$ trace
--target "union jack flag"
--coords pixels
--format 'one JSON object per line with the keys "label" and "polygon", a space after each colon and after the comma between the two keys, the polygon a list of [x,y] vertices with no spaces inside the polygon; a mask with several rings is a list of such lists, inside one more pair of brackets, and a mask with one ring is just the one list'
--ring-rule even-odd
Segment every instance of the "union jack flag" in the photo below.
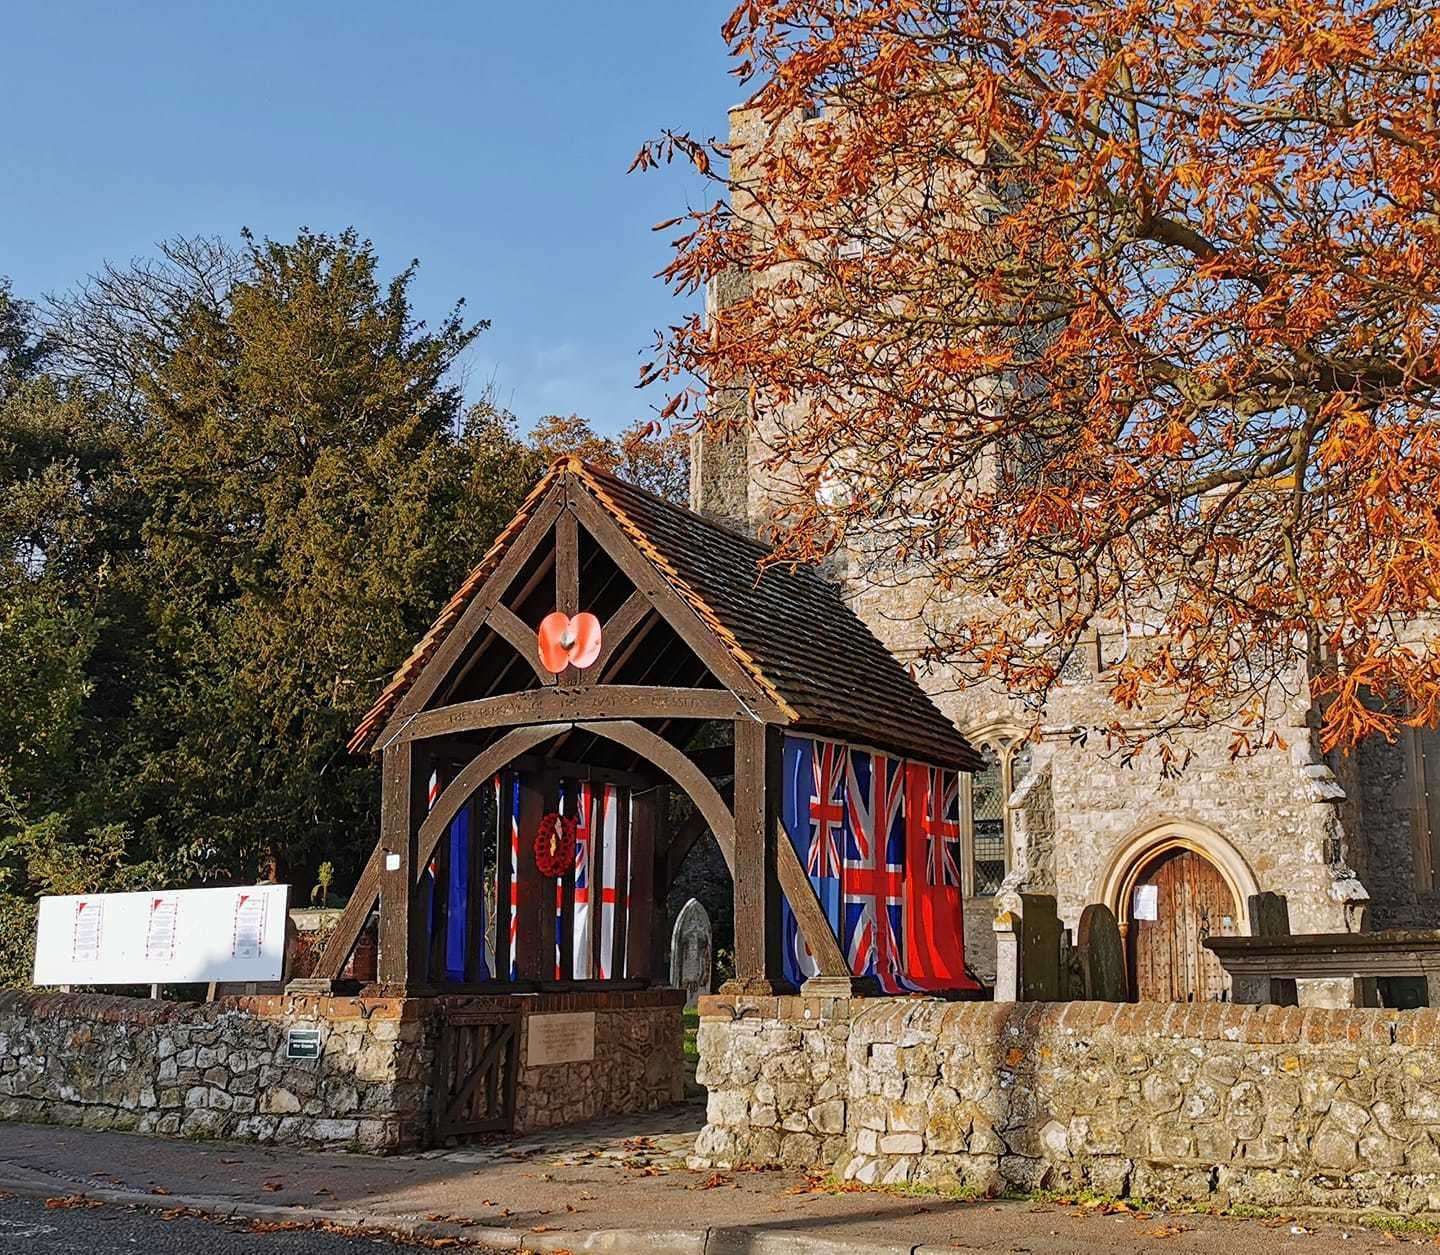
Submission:
{"label": "union jack flag", "polygon": [[[566,813],[572,815],[576,822],[574,876],[573,938],[572,942],[573,974],[575,979],[588,979],[590,974],[589,915],[589,873],[591,847],[593,796],[592,787],[588,782],[580,781],[569,787],[573,790],[573,802],[566,806]],[[564,881],[560,878],[556,883],[556,939],[555,975],[558,980],[563,976],[561,950],[564,932]]]}
{"label": "union jack flag", "polygon": [[961,861],[960,786],[958,772],[931,770],[926,812],[922,820],[926,841],[926,871],[928,884],[961,887]]}
{"label": "union jack flag", "polygon": [[514,778],[508,808],[502,795],[502,777],[496,776],[495,781],[497,812],[502,834],[507,821],[506,813],[508,809],[509,845],[509,890],[508,965],[511,981],[518,979],[517,948],[517,938],[519,917],[519,842],[518,817],[520,802],[520,783],[518,777]]}
{"label": "union jack flag", "polygon": [[809,803],[810,839],[806,862],[807,870],[812,877],[827,878],[840,876],[844,835],[845,808],[841,792],[841,775],[845,753],[844,748],[832,742],[814,741],[811,755],[813,780]]}
{"label": "union jack flag", "polygon": [[[837,744],[788,735],[783,741],[781,817],[782,826],[810,880],[833,932],[839,937],[842,927],[841,874],[843,861],[845,808],[843,794],[844,749]],[[782,905],[784,975],[797,986],[818,970],[787,900]]]}
{"label": "union jack flag", "polygon": [[881,755],[853,748],[846,751],[846,854],[842,878],[845,913],[845,949],[852,974],[875,976],[886,993],[904,992],[902,926],[905,836],[903,809],[905,786],[903,763]]}

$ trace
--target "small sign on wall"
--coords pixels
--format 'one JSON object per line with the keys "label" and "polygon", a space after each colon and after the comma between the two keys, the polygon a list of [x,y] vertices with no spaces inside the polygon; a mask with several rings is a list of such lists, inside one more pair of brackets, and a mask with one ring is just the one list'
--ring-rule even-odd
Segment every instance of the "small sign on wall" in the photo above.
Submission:
{"label": "small sign on wall", "polygon": [[533,1015],[527,1018],[528,1047],[526,1057],[528,1067],[592,1061],[595,1056],[595,1012],[576,1012]]}
{"label": "small sign on wall", "polygon": [[292,1060],[319,1059],[321,1052],[321,1030],[317,1028],[306,1028],[292,1027],[286,1033],[286,1058]]}
{"label": "small sign on wall", "polygon": [[1158,886],[1154,884],[1142,884],[1135,887],[1132,909],[1132,918],[1138,921],[1156,921],[1158,917]]}

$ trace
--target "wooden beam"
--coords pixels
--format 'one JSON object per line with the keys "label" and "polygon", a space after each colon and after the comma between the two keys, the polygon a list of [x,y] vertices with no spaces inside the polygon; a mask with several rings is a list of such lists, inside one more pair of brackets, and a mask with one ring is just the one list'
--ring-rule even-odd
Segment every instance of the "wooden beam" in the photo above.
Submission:
{"label": "wooden beam", "polygon": [[564,489],[558,481],[544,496],[527,523],[497,563],[494,569],[404,694],[375,743],[379,747],[386,745],[410,716],[423,708],[456,663],[526,561],[548,535],[564,504]]}
{"label": "wooden beam", "polygon": [[[469,762],[440,794],[419,827],[416,850],[419,867],[423,869],[448,825],[473,793],[498,772],[512,763],[514,759],[559,734],[565,728],[555,725],[515,728]],[[506,814],[502,798],[501,815]]]}
{"label": "wooden beam", "polygon": [[812,885],[780,823],[781,779],[779,730],[740,720],[735,726],[735,857],[733,868],[735,891],[736,978],[742,993],[773,988],[778,977],[781,924],[779,891],[783,893],[795,915],[799,932],[816,961],[820,977],[848,979],[849,967]]}
{"label": "wooden beam", "polygon": [[419,905],[416,881],[424,861],[416,857],[417,816],[423,815],[426,801],[428,759],[408,741],[385,750],[382,769],[381,843],[385,860],[380,881],[379,979],[381,983],[401,988],[424,983],[427,942],[424,914]]}
{"label": "wooden beam", "polygon": [[567,508],[556,519],[555,608],[572,617],[580,610],[578,526],[576,516]]}
{"label": "wooden beam", "polygon": [[601,652],[588,670],[597,677],[602,676],[608,663],[622,644],[626,641],[635,628],[651,609],[649,599],[637,589],[603,625]]}
{"label": "wooden beam", "polygon": [[726,685],[746,706],[745,715],[771,722],[788,723],[786,715],[771,696],[734,657],[687,601],[676,592],[612,517],[584,491],[574,493],[571,507],[585,527],[621,570],[650,601],[722,684]]}
{"label": "wooden beam", "polygon": [[817,963],[819,977],[851,979],[850,969],[812,884],[787,836],[780,830],[777,842],[776,872],[779,884],[795,915],[800,933]]}
{"label": "wooden beam", "polygon": [[681,750],[641,725],[628,721],[577,723],[577,729],[626,746],[647,759],[687,793],[698,810],[704,814],[733,876],[734,870],[735,819],[720,793]]}
{"label": "wooden beam", "polygon": [[[579,612],[579,583],[580,575],[578,525],[575,515],[568,508],[557,517],[555,532],[556,539],[555,562],[555,608],[571,618]],[[566,666],[561,674],[560,682],[574,685],[579,673],[573,666]]]}
{"label": "wooden beam", "polygon": [[613,685],[553,686],[444,706],[418,714],[394,731],[391,743],[408,742],[470,730],[523,724],[570,722],[607,718],[626,719],[656,718],[729,719],[744,717],[743,706],[726,690]]}
{"label": "wooden beam", "polygon": [[645,773],[589,764],[556,757],[547,754],[543,757],[526,755],[514,760],[517,769],[532,770],[548,769],[556,771],[561,777],[590,783],[613,784],[619,786],[641,789],[651,788],[657,783],[658,773]]}
{"label": "wooden beam", "polygon": [[557,683],[557,676],[545,668],[539,657],[537,634],[506,606],[498,604],[491,609],[486,624],[511,646],[530,667],[542,684],[551,685]]}
{"label": "wooden beam", "polygon": [[777,914],[773,872],[775,842],[769,810],[766,733],[765,725],[746,720],[735,721],[735,843],[732,861],[736,992],[755,993],[775,991],[777,973],[773,959],[773,916]]}
{"label": "wooden beam", "polygon": [[667,852],[670,840],[670,796],[668,788],[661,784],[655,791],[654,817],[652,898],[654,909],[651,925],[651,949],[649,969],[652,984],[669,984],[670,933],[668,914],[666,908],[671,881],[667,873]]}
{"label": "wooden beam", "polygon": [[335,928],[327,940],[313,973],[314,979],[338,980],[370,915],[379,900],[381,872],[384,861],[382,844],[376,843],[363,869]]}
{"label": "wooden beam", "polygon": [[656,901],[655,886],[657,798],[663,791],[656,788],[643,791],[631,791],[630,798],[631,813],[627,944],[623,971],[626,977],[649,978],[654,976],[652,945],[656,917],[662,905]]}

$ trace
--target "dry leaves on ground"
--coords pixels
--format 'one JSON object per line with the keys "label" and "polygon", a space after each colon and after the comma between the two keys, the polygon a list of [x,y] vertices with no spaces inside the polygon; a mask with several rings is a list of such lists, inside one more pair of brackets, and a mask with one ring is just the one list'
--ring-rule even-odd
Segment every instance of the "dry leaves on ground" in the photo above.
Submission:
{"label": "dry leaves on ground", "polygon": [[100,1200],[92,1199],[82,1193],[60,1197],[53,1197],[45,1199],[44,1204],[45,1208],[51,1210],[58,1210],[78,1208],[98,1208],[104,1205]]}

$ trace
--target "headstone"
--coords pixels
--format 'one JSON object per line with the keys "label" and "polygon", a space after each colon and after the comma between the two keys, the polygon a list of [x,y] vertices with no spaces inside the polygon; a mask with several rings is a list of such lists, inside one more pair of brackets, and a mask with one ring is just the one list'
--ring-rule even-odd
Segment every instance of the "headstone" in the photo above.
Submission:
{"label": "headstone", "polygon": [[710,992],[712,973],[712,929],[710,919],[703,905],[696,898],[691,898],[680,911],[672,931],[670,980],[673,987],[685,989],[687,995],[686,1007],[694,1007],[700,996]]}
{"label": "headstone", "polygon": [[[1296,979],[1265,976],[1237,976],[1232,981],[1231,1000],[1238,1004],[1290,1006],[1299,1005]],[[1291,935],[1287,898],[1282,894],[1267,891],[1249,896],[1247,903],[1252,937],[1287,937]]]}
{"label": "headstone", "polygon": [[997,970],[994,998],[996,1002],[1019,1001],[1055,1001],[1061,997],[1060,928],[1054,895],[1009,893],[997,896],[994,929],[996,934]]}
{"label": "headstone", "polygon": [[1093,1001],[1122,1002],[1127,999],[1127,976],[1124,950],[1117,922],[1112,911],[1104,904],[1090,904],[1081,914],[1077,932],[1077,946],[1084,998]]}

